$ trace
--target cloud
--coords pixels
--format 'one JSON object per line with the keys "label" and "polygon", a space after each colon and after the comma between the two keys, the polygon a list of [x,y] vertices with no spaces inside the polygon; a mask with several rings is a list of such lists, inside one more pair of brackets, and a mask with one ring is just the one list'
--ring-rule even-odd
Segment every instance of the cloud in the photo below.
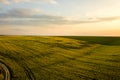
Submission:
{"label": "cloud", "polygon": [[108,17],[104,17],[100,18],[102,17],[98,18],[100,17],[96,18],[88,18],[85,20],[80,19],[82,20],[69,20],[65,17],[61,16],[50,15],[44,14],[40,11],[42,10],[36,9],[31,9],[19,8],[15,8],[13,9],[8,10],[5,12],[1,12],[0,15],[0,24],[3,25],[45,25],[54,24],[61,25],[76,24],[90,23],[94,23],[107,21],[111,21],[120,19],[120,16]]}
{"label": "cloud", "polygon": [[38,9],[33,9],[19,8],[20,9],[15,8],[13,9],[8,10],[5,12],[0,13],[0,18],[5,18],[3,19],[10,18],[27,18],[33,15],[38,14],[42,11]]}
{"label": "cloud", "polygon": [[57,4],[57,0],[42,0],[42,1],[47,3],[48,1],[48,3]]}
{"label": "cloud", "polygon": [[112,16],[114,17],[109,17],[97,18],[98,23],[99,22],[104,21],[111,21],[120,19],[120,16]]}
{"label": "cloud", "polygon": [[76,24],[81,23],[93,23],[102,22],[106,22],[110,21],[119,20],[120,18],[120,16],[113,16],[111,17],[99,17],[87,18],[86,20],[74,21],[72,22],[74,23],[78,23]]}
{"label": "cloud", "polygon": [[13,2],[14,3],[20,3],[24,2],[29,3],[46,3],[57,4],[57,1],[55,0],[0,0],[0,3],[7,4],[9,4]]}

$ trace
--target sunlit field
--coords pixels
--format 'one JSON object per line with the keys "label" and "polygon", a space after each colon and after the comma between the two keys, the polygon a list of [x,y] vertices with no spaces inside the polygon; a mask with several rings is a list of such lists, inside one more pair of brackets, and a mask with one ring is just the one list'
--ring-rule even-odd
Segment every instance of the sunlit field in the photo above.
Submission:
{"label": "sunlit field", "polygon": [[[11,75],[11,80],[120,80],[120,37],[82,37],[78,36],[74,37],[70,36],[58,37],[49,37],[29,36],[0,36],[0,62],[3,62],[9,67]],[[3,77],[2,73],[1,75],[0,73],[0,77]]]}

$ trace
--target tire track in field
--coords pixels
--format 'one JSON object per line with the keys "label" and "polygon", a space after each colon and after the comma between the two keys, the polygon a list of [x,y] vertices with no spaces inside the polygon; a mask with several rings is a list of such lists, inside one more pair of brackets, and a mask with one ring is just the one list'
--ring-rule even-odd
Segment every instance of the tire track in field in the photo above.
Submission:
{"label": "tire track in field", "polygon": [[[5,57],[13,61],[15,61],[16,64],[18,64],[20,67],[22,67],[22,68],[24,71],[27,77],[29,80],[36,80],[36,79],[32,71],[31,70],[24,62],[24,61],[22,61],[21,62],[18,60],[18,58],[15,58],[11,56],[8,56],[6,57],[6,55],[3,55],[3,57]],[[4,54],[3,52],[2,54]],[[13,76],[12,74],[11,75]],[[2,56],[2,55],[1,56]],[[14,72],[14,71],[13,71]]]}
{"label": "tire track in field", "polygon": [[8,68],[4,63],[0,61],[0,66],[1,68],[4,72],[4,80],[11,80],[11,76],[10,72]]}
{"label": "tire track in field", "polygon": [[25,73],[26,73],[26,77],[27,76],[29,80],[36,80],[36,78],[31,70],[28,66],[25,65],[21,67],[23,68]]}
{"label": "tire track in field", "polygon": [[[20,56],[18,52],[10,52],[12,55],[12,53],[16,53],[19,57],[15,57],[11,55],[3,53],[0,52],[0,55],[11,60],[16,62],[16,64],[18,64],[21,68],[22,66],[22,68],[24,71],[26,75],[29,80],[36,80],[34,75],[30,68],[23,62],[25,61],[24,58],[20,57]],[[9,50],[10,47],[14,47],[13,46],[9,46],[13,43],[7,42],[7,45],[5,42],[4,46],[7,46],[7,50]],[[8,44],[9,44],[10,45],[8,45]],[[17,47],[17,46],[16,45],[16,47]],[[13,70],[13,72],[14,72],[14,71]]]}

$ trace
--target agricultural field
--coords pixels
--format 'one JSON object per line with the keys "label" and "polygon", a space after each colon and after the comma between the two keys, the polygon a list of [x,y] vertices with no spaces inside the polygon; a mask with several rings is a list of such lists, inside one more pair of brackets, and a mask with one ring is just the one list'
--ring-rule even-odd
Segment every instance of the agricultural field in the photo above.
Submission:
{"label": "agricultural field", "polygon": [[[69,36],[57,37],[29,36],[0,36],[0,62],[3,62],[9,69],[11,77],[11,80],[120,80],[120,37],[91,37]],[[5,76],[1,72],[0,78]],[[0,80],[4,80],[5,79],[0,79]],[[1,67],[0,70],[1,71]]]}

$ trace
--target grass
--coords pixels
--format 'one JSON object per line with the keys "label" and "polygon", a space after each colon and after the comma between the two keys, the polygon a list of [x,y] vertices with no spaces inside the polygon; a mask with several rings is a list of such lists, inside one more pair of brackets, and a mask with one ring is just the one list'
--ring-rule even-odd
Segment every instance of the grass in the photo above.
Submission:
{"label": "grass", "polygon": [[4,80],[4,74],[0,66],[0,80]]}
{"label": "grass", "polygon": [[120,38],[118,37],[81,37],[77,36],[75,37],[71,36],[61,37],[49,37],[29,36],[0,36],[0,61],[4,62],[8,66],[9,66],[11,73],[11,79],[14,80],[119,80],[120,78]]}

